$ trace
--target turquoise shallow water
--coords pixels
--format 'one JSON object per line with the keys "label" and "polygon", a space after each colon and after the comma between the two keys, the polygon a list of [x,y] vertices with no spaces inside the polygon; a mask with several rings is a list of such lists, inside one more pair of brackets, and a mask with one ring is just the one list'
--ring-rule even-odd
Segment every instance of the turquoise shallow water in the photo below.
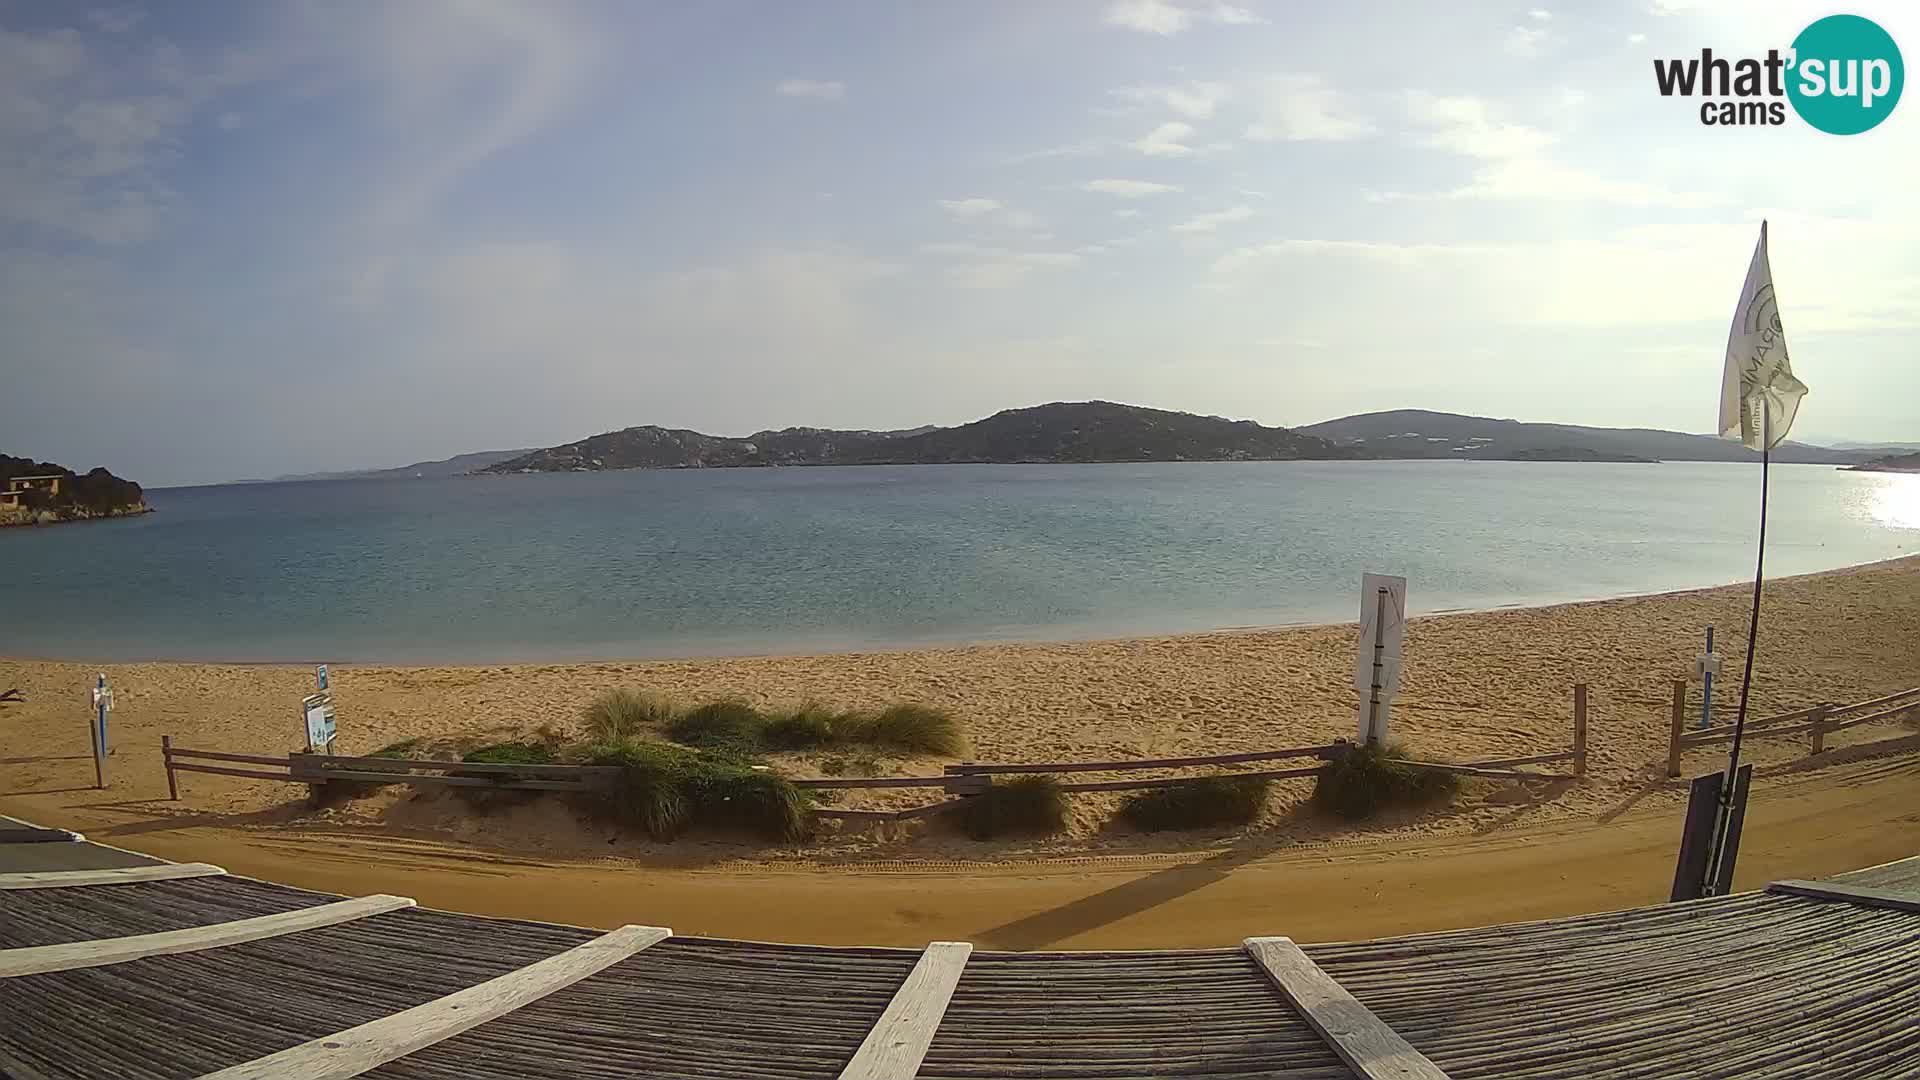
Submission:
{"label": "turquoise shallow water", "polygon": [[[953,641],[1084,637],[1352,619],[1362,570],[1407,574],[1415,612],[1539,603],[1734,582],[1752,574],[1757,466],[1419,462],[1296,462],[703,470],[254,485],[150,491],[157,513],[136,519],[0,532],[0,655],[122,659],[489,661],[841,649]],[[1775,467],[1768,575],[1794,574],[1920,552],[1920,476],[1841,472],[1821,465]]]}

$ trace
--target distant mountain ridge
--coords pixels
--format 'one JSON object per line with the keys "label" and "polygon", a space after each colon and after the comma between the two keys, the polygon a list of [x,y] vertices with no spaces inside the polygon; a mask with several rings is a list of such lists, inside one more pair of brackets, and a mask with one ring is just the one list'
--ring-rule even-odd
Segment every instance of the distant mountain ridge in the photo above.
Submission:
{"label": "distant mountain ridge", "polygon": [[[1654,429],[1625,429],[1528,422],[1410,409],[1359,414],[1297,428],[1373,457],[1519,459],[1531,454],[1584,450],[1611,460],[1756,461],[1760,455],[1729,439]],[[1859,462],[1872,455],[1858,451],[1839,450],[1787,441],[1771,453],[1774,461],[1845,465]]]}
{"label": "distant mountain ridge", "polygon": [[529,448],[472,452],[438,460],[420,462],[400,467],[285,475],[274,478],[270,481],[245,481],[250,482],[300,482],[321,480],[438,478],[472,473],[496,462],[529,453]]}
{"label": "distant mountain ridge", "polygon": [[1003,411],[964,426],[884,432],[791,428],[734,438],[648,425],[609,432],[492,464],[479,471],[490,473],[611,470],[633,468],[696,468],[794,465],[1284,460],[1358,456],[1317,437],[1254,423],[1098,401],[1050,404]]}

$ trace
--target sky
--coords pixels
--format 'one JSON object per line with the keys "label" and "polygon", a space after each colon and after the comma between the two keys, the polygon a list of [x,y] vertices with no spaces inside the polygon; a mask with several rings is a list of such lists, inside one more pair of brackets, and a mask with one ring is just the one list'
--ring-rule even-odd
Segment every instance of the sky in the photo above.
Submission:
{"label": "sky", "polygon": [[[153,486],[400,464],[482,449],[548,445],[646,422],[730,435],[792,425],[873,428],[959,423],[1041,401],[1104,399],[1294,426],[1367,410],[1415,407],[1556,422],[1710,431],[1731,312],[1763,217],[1796,373],[1811,387],[1793,434],[1799,439],[1919,440],[1920,100],[1858,137],[1785,127],[1703,128],[1694,102],[1657,95],[1651,58],[1782,50],[1825,6],[1782,2],[1298,3],[1279,0],[1059,0],[997,3],[470,0],[127,4],[0,2],[0,451],[113,471]],[[1920,55],[1920,10],[1884,1],[1854,8]]]}

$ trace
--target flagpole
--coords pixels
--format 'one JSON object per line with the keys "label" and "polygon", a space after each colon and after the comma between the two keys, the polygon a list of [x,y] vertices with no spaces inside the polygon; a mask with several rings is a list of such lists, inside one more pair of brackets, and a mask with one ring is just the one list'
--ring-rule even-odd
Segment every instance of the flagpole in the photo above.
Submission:
{"label": "flagpole", "polygon": [[1762,477],[1757,558],[1745,661],[1734,734],[1726,771],[1722,781],[1714,841],[1714,852],[1707,881],[1709,895],[1719,876],[1719,866],[1726,855],[1725,846],[1732,815],[1736,783],[1748,704],[1760,613],[1763,576],[1770,463],[1770,410],[1766,397],[1762,394]]}

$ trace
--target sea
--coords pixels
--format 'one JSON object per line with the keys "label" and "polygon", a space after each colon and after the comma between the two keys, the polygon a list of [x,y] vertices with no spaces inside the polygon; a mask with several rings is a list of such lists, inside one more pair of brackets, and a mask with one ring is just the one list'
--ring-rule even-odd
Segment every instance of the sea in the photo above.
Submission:
{"label": "sea", "polygon": [[[0,531],[0,656],[90,659],[467,663],[833,651],[987,641],[1076,639],[1355,620],[1363,571],[1406,575],[1412,612],[1435,613],[1647,593],[1749,580],[1754,570],[1761,473],[1757,464],[1386,461],[828,467],[614,472],[247,484],[149,490],[154,513],[136,518]],[[1829,466],[1783,465],[1772,468],[1766,574],[1788,576],[1920,552],[1920,476],[1841,471]]]}

